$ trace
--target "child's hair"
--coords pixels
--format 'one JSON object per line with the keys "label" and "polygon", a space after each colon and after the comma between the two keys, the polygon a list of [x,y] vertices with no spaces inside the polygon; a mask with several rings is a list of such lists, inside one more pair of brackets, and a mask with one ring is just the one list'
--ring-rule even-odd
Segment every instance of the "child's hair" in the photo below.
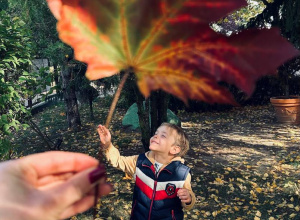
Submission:
{"label": "child's hair", "polygon": [[175,145],[179,146],[181,149],[181,151],[176,155],[180,156],[184,156],[187,152],[189,149],[189,140],[187,135],[183,130],[182,128],[174,124],[165,122],[161,124],[161,126],[165,126],[172,129],[176,131],[177,135],[175,139]]}

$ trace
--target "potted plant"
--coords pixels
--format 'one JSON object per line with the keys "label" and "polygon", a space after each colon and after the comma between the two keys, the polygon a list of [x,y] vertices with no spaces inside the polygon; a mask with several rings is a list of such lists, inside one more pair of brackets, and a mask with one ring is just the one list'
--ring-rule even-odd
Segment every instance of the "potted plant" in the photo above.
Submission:
{"label": "potted plant", "polygon": [[278,121],[278,122],[282,123],[293,124],[300,124],[300,97],[298,96],[287,96],[289,97],[283,96],[277,96],[279,97],[274,97],[270,98],[271,103],[273,106],[275,110],[275,114]]}
{"label": "potted plant", "polygon": [[273,106],[275,110],[275,114],[278,122],[282,123],[291,124],[300,124],[300,96],[294,95],[290,95],[289,93],[290,89],[289,82],[290,78],[294,78],[295,77],[295,73],[299,71],[300,63],[300,57],[297,57],[297,58],[290,61],[281,66],[278,70],[281,81],[282,83],[283,81],[284,96],[270,97],[270,101]]}

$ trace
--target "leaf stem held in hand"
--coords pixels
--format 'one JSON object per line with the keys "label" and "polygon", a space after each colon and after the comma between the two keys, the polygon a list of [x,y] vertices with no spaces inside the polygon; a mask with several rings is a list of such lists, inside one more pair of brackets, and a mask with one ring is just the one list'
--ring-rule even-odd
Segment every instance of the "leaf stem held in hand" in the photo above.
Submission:
{"label": "leaf stem held in hand", "polygon": [[109,111],[105,125],[106,128],[108,128],[112,118],[112,116],[114,112],[115,108],[120,96],[121,92],[128,77],[130,72],[130,69],[129,69],[125,72],[124,76],[123,76],[121,81],[116,92]]}

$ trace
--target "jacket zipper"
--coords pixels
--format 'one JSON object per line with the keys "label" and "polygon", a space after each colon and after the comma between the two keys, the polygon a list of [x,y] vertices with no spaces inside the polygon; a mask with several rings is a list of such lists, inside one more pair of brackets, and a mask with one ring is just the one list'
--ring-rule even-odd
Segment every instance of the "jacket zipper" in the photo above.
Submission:
{"label": "jacket zipper", "polygon": [[172,210],[172,220],[176,220],[174,212],[174,210]]}
{"label": "jacket zipper", "polygon": [[154,187],[152,196],[150,208],[149,213],[148,220],[150,220],[152,209],[153,204],[156,192],[157,182],[157,180],[155,180],[154,183]]}
{"label": "jacket zipper", "polygon": [[[153,192],[151,202],[149,213],[148,220],[150,220],[151,216],[152,209],[153,205],[156,192],[157,182],[158,177],[161,171],[162,171],[166,169],[164,169],[160,170],[156,175],[154,171],[155,178]],[[151,169],[148,165],[147,167],[149,167]],[[166,170],[167,171],[169,172],[170,171]]]}
{"label": "jacket zipper", "polygon": [[153,205],[156,192],[157,182],[158,176],[160,172],[156,173],[158,174],[154,173],[155,178],[153,192],[151,202],[149,213],[148,220],[150,220],[151,216],[152,209]]}

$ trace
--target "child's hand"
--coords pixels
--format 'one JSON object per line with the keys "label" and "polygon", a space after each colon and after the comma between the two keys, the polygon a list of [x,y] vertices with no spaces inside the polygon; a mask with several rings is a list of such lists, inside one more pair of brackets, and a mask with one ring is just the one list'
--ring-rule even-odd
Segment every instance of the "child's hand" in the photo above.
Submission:
{"label": "child's hand", "polygon": [[111,134],[109,130],[104,126],[102,125],[98,125],[98,126],[97,130],[100,138],[100,140],[102,144],[104,149],[108,148],[111,143]]}
{"label": "child's hand", "polygon": [[181,202],[186,203],[191,203],[192,199],[190,194],[188,190],[189,189],[182,188],[178,190],[177,195],[181,201]]}

